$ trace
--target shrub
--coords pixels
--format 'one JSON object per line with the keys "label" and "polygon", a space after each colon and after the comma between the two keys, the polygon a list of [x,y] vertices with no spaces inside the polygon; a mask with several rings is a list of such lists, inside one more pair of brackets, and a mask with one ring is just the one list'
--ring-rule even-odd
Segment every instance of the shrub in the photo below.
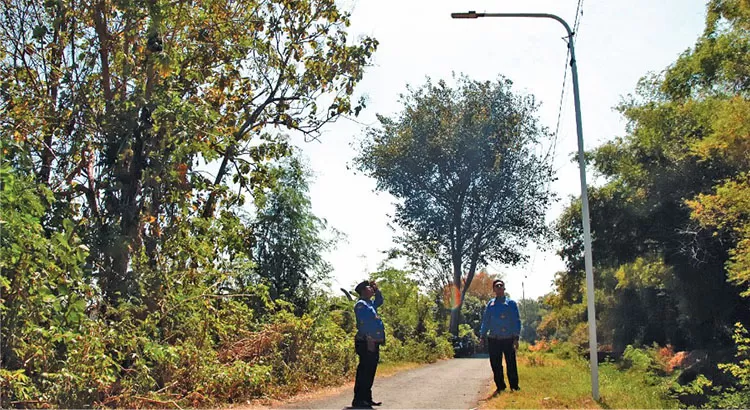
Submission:
{"label": "shrub", "polygon": [[631,369],[635,371],[645,372],[649,370],[654,363],[652,358],[645,350],[636,348],[631,345],[628,345],[623,354],[623,360],[622,364],[624,369]]}
{"label": "shrub", "polygon": [[551,351],[558,357],[564,360],[581,360],[581,349],[576,345],[572,343],[565,341],[567,342],[558,342],[551,345]]}
{"label": "shrub", "polygon": [[551,351],[552,347],[551,343],[545,339],[539,339],[532,345],[528,345],[528,350],[532,352],[547,352]]}
{"label": "shrub", "polygon": [[748,337],[748,332],[740,323],[736,323],[733,338],[736,344],[736,349],[735,360],[730,363],[719,364],[718,367],[733,378],[733,385],[718,389],[717,394],[709,400],[708,406],[716,408],[750,408],[750,337]]}
{"label": "shrub", "polygon": [[428,340],[409,340],[403,342],[395,338],[388,339],[387,344],[381,349],[381,361],[385,363],[410,362],[425,363],[430,363],[453,356],[453,348],[448,336],[441,336]]}
{"label": "shrub", "polygon": [[532,352],[522,357],[529,367],[542,367],[546,365],[544,355],[538,352]]}

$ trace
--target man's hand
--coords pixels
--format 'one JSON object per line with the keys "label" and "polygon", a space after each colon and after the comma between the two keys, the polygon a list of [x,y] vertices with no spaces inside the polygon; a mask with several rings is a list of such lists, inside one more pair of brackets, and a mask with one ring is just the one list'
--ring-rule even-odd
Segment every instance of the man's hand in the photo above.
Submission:
{"label": "man's hand", "polygon": [[483,349],[486,344],[486,337],[480,337],[479,344],[480,349]]}
{"label": "man's hand", "polygon": [[371,281],[370,284],[370,286],[375,293],[379,292],[378,286],[377,285],[375,281]]}
{"label": "man's hand", "polygon": [[519,345],[519,339],[517,338],[515,338],[513,342],[514,351],[515,349],[517,352]]}

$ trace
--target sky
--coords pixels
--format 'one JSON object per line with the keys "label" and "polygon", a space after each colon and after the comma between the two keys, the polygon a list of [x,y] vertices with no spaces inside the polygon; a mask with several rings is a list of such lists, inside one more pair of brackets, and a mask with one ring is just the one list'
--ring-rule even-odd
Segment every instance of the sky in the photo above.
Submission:
{"label": "sky", "polygon": [[[561,198],[547,213],[547,222],[555,221],[572,195],[580,196],[581,188],[577,162],[570,161],[577,148],[573,93],[563,26],[551,19],[487,18],[472,20],[452,20],[449,13],[473,10],[490,13],[524,12],[557,14],[574,27],[578,0],[471,1],[348,0],[338,4],[351,12],[350,37],[373,36],[380,43],[369,68],[355,91],[355,96],[366,95],[367,106],[355,121],[342,119],[326,127],[317,142],[296,141],[315,176],[309,187],[313,213],[347,236],[324,258],[333,265],[331,286],[351,288],[379,266],[383,259],[383,251],[392,247],[394,232],[389,226],[396,200],[387,193],[375,192],[375,180],[353,170],[352,160],[368,126],[376,126],[376,114],[391,116],[400,111],[399,94],[404,93],[407,85],[421,86],[427,78],[451,80],[453,73],[462,73],[475,80],[493,80],[502,75],[514,81],[514,92],[534,95],[541,104],[538,114],[543,125],[554,131],[560,114],[560,122],[553,166],[558,178],[549,188]],[[575,41],[579,79],[584,144],[587,151],[615,137],[625,135],[625,121],[614,108],[626,96],[633,93],[638,80],[649,72],[659,72],[675,61],[680,54],[694,45],[704,26],[705,0],[581,0],[582,13]],[[514,299],[539,297],[552,291],[554,274],[565,267],[552,246],[531,246],[525,250],[530,262],[520,266],[489,265],[488,272],[505,276],[507,291]],[[560,102],[565,68],[568,72],[564,99]],[[586,176],[590,185],[595,176],[589,168]]]}

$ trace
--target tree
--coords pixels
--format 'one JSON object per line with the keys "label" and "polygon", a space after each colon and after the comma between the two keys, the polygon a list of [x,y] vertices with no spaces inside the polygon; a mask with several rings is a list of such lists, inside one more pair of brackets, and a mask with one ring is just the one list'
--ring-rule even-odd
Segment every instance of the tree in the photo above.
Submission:
{"label": "tree", "polygon": [[493,82],[477,82],[461,76],[453,89],[444,80],[434,84],[429,80],[419,89],[410,89],[401,99],[403,109],[399,116],[392,118],[379,116],[380,127],[369,130],[356,161],[360,170],[377,179],[377,188],[390,193],[400,200],[396,205],[395,221],[410,235],[409,240],[424,243],[440,261],[440,266],[451,266],[451,280],[460,297],[458,304],[451,314],[450,330],[455,336],[458,331],[461,303],[478,267],[490,261],[514,264],[524,259],[521,250],[530,239],[542,237],[545,232],[544,215],[550,201],[546,186],[550,173],[549,163],[536,153],[537,144],[548,134],[539,125],[535,113],[537,106],[533,97],[515,95],[511,90],[512,81],[502,78]]}
{"label": "tree", "polygon": [[[493,281],[500,277],[497,275],[491,275],[486,272],[487,271],[483,269],[476,273],[472,282],[466,291],[466,294],[474,297],[481,301],[487,301],[495,296],[493,285]],[[456,307],[458,300],[453,284],[449,282],[445,284],[441,290],[445,303],[451,308]]]}
{"label": "tree", "polygon": [[394,338],[403,341],[422,337],[425,330],[425,323],[429,318],[430,305],[427,298],[420,294],[418,283],[408,272],[391,268],[385,268],[371,274],[371,278],[375,280],[387,301],[378,311],[391,331]]}
{"label": "tree", "polygon": [[[628,122],[627,135],[614,139],[588,154],[595,168],[607,180],[606,184],[591,190],[592,249],[596,265],[597,303],[607,308],[601,310],[601,332],[619,346],[635,343],[668,343],[693,349],[731,343],[732,325],[737,321],[749,323],[748,302],[739,295],[747,295],[748,267],[747,257],[749,212],[748,167],[750,108],[748,102],[750,39],[747,34],[750,23],[750,9],[744,0],[714,0],[709,2],[705,33],[664,72],[647,76],[639,82],[635,96],[629,96],[619,108]],[[574,306],[582,302],[582,274],[581,220],[576,214],[581,202],[573,200],[556,225],[564,246],[560,253],[566,260],[567,270],[557,278],[558,293],[552,300],[556,319],[582,320]],[[543,324],[552,329],[552,318]]]}
{"label": "tree", "polygon": [[[141,297],[144,290],[160,288],[158,283],[145,284],[140,269],[184,269],[215,265],[227,248],[198,253],[166,243],[174,238],[205,234],[233,218],[231,208],[245,200],[241,192],[264,187],[268,182],[267,162],[288,155],[290,150],[280,130],[294,130],[314,139],[322,126],[345,114],[358,113],[363,104],[351,102],[353,91],[378,43],[369,36],[348,45],[349,14],[342,13],[332,0],[207,1],[199,2],[80,0],[69,2],[56,1],[12,0],[4,4],[0,30],[0,105],[3,113],[0,125],[2,140],[15,142],[6,148],[8,161],[18,167],[27,167],[40,184],[51,186],[56,200],[45,222],[48,231],[58,230],[60,221],[71,217],[91,250],[88,262],[92,275],[109,303]],[[211,179],[202,171],[209,162],[219,166]],[[17,159],[20,152],[32,152],[32,162],[22,163]],[[216,219],[217,210],[230,210]]]}
{"label": "tree", "polygon": [[518,304],[519,311],[521,318],[522,325],[520,338],[530,344],[534,344],[538,338],[537,329],[541,322],[543,317],[548,313],[544,302],[544,298],[541,297],[536,300],[532,299],[527,299],[521,300]]}
{"label": "tree", "polygon": [[[86,320],[86,294],[92,290],[84,281],[82,263],[86,258],[87,249],[75,233],[73,222],[67,220],[63,223],[64,229],[49,236],[45,235],[41,221],[46,210],[54,200],[51,190],[38,184],[29,176],[12,169],[4,163],[0,163],[0,214],[2,218],[2,230],[0,236],[0,301],[0,331],[3,336],[0,340],[0,361],[4,368],[15,369],[25,365],[40,372],[52,371],[57,365],[36,357],[55,356],[56,340],[64,339],[70,335],[56,329],[79,329]],[[6,394],[0,394],[0,402],[5,405]]]}
{"label": "tree", "polygon": [[255,239],[253,250],[253,257],[258,275],[270,284],[270,294],[273,299],[279,298],[294,303],[298,309],[304,309],[309,298],[306,292],[312,284],[317,282],[330,272],[330,267],[322,258],[322,254],[332,246],[333,242],[324,240],[321,235],[326,228],[326,223],[311,213],[307,179],[309,175],[296,157],[285,161],[272,173],[275,181],[269,191],[256,197],[257,215],[252,225]]}
{"label": "tree", "polygon": [[493,281],[502,277],[502,275],[490,274],[484,269],[481,269],[475,276],[467,290],[466,294],[474,295],[481,300],[486,301],[496,296],[493,287]]}

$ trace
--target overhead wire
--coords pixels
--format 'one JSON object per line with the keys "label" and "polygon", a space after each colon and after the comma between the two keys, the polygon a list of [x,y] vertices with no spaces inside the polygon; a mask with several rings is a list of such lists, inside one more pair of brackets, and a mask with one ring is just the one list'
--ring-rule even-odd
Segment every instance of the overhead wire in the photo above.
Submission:
{"label": "overhead wire", "polygon": [[[570,56],[570,47],[568,47],[566,54],[564,66],[564,73],[562,82],[560,99],[555,131],[553,135],[553,142],[551,146],[551,158],[554,159],[561,120],[565,93],[567,82],[568,67]],[[577,5],[574,23],[572,31],[572,36],[574,40],[578,33],[578,28],[581,21],[581,17],[583,13],[582,8],[583,0],[578,0]],[[568,38],[566,37],[562,39]]]}
{"label": "overhead wire", "polygon": [[[549,191],[553,173],[559,171],[562,167],[554,169],[554,162],[556,154],[557,143],[562,116],[565,93],[567,82],[568,65],[570,58],[570,48],[568,45],[564,65],[564,71],[562,83],[557,117],[555,129],[551,146],[547,154],[547,159],[551,162],[550,167],[550,172],[548,177],[546,190]],[[583,13],[582,5],[584,0],[578,0],[575,14],[575,18],[571,38],[568,42],[571,40],[575,41],[577,35]],[[535,246],[530,267],[531,274],[533,272],[534,266],[536,259],[538,248]],[[524,274],[524,280],[528,279],[528,274]],[[569,37],[564,37],[563,40],[567,39]]]}

